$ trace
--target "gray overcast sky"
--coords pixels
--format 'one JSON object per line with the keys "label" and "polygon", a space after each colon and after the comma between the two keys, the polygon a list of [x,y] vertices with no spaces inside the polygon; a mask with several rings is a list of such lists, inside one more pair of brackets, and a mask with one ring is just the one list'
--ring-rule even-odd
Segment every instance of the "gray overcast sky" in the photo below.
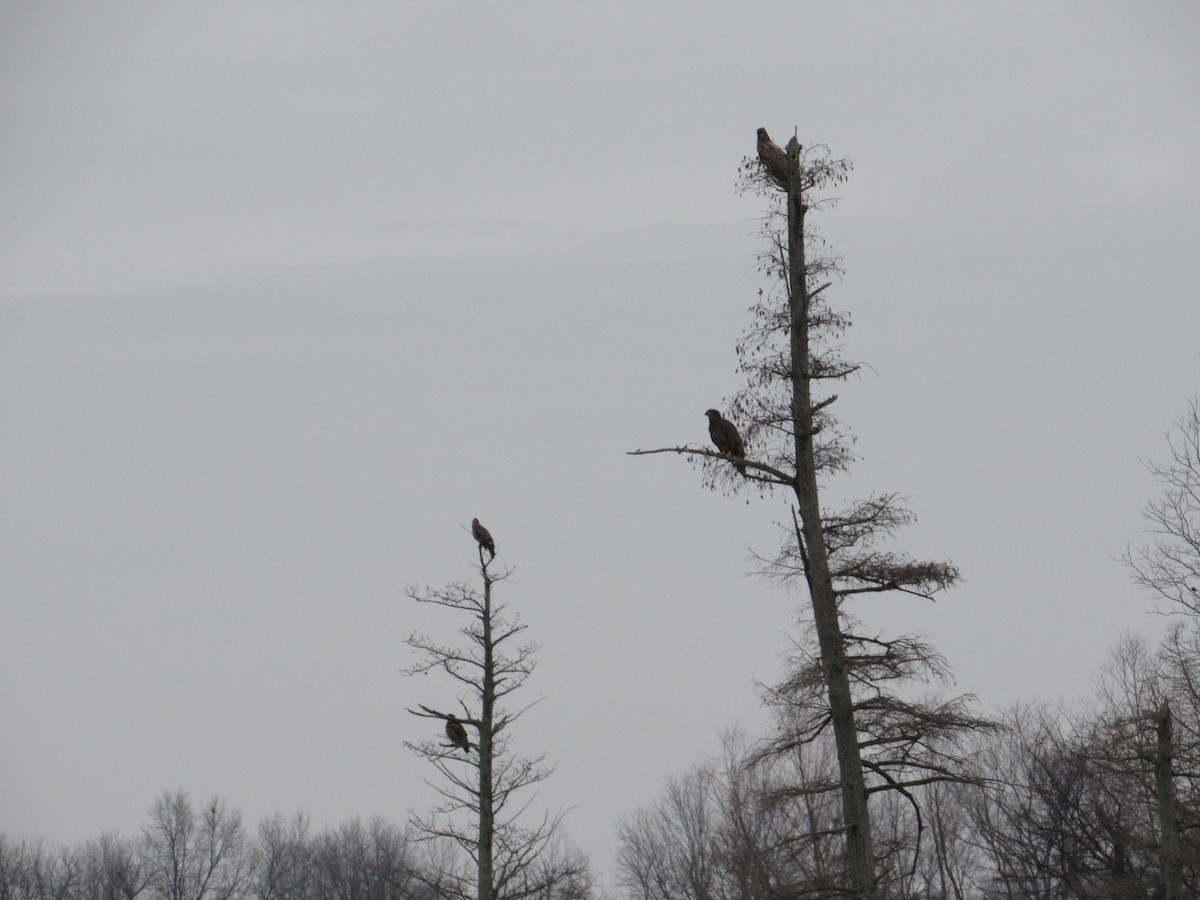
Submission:
{"label": "gray overcast sky", "polygon": [[1163,433],[1199,390],[1200,338],[1200,8],[1191,2],[662,4],[70,3],[0,3],[0,451],[3,468],[0,564],[0,830],[74,842],[113,828],[134,834],[163,787],[224,796],[253,823],[272,811],[308,810],[318,826],[377,812],[397,821],[432,802],[422,768],[400,745],[429,726],[403,707],[452,702],[450,683],[400,678],[411,629],[450,638],[456,621],[403,601],[402,588],[470,577],[472,515],[489,525],[515,578],[503,593],[543,648],[517,746],[560,762],[537,802],[570,808],[569,832],[609,878],[615,820],[716,744],[725,726],[767,727],[752,681],[774,679],[802,599],[750,577],[749,551],[773,552],[783,501],[730,499],[701,490],[698,474],[674,457],[628,458],[627,449],[707,441],[704,411],[739,389],[733,345],[761,283],[753,264],[758,199],[734,194],[735,171],[760,125],[853,158],[857,170],[822,227],[848,269],[831,300],[854,315],[847,351],[873,368],[839,393],[863,459],[831,499],[896,489],[921,517],[898,546],[960,565],[969,582],[933,605],[903,598],[857,604],[869,626],[927,632],[985,706],[1084,693],[1106,649],[1125,628],[1153,636],[1162,628],[1113,556],[1141,538],[1141,507],[1157,490],[1138,459],[1163,455]]}

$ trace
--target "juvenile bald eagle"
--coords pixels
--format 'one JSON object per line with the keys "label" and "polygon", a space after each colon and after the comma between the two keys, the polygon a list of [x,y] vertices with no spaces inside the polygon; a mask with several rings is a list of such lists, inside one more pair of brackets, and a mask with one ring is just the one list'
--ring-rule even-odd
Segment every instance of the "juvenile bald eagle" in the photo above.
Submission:
{"label": "juvenile bald eagle", "polygon": [[771,140],[765,128],[759,127],[757,131],[757,150],[759,159],[762,163],[769,178],[783,190],[787,190],[787,159],[786,152]]}
{"label": "juvenile bald eagle", "polygon": [[[709,420],[709,433],[712,440],[719,452],[728,457],[745,457],[746,453],[745,444],[736,427],[733,423],[723,417],[717,409],[708,409],[705,414]],[[745,475],[746,469],[745,464],[734,460],[734,465],[741,474]]]}
{"label": "juvenile bald eagle", "polygon": [[472,522],[472,534],[481,548],[488,551],[491,559],[494,559],[495,553],[495,546],[494,541],[490,533],[480,522],[478,518],[474,518]]}
{"label": "juvenile bald eagle", "polygon": [[454,746],[462,748],[467,755],[472,749],[465,726],[452,714],[449,714],[445,726],[445,732],[448,738]]}

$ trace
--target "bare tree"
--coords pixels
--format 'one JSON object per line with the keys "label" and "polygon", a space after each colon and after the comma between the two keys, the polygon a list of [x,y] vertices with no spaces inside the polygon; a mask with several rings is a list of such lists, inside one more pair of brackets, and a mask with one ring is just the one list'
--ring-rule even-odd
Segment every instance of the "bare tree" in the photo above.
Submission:
{"label": "bare tree", "polygon": [[[1078,867],[1076,863],[1064,864],[1075,852],[1067,843],[1064,815],[1074,815],[1075,789],[1069,776],[1078,770],[1061,762],[1068,758],[1059,724],[1063,719],[1061,712],[1037,706],[1016,707],[1007,715],[1005,730],[983,750],[986,767],[995,780],[989,791],[975,796],[970,809],[975,837],[984,855],[988,871],[981,879],[985,897],[995,898],[1052,900],[1064,896],[1062,870]],[[1054,790],[1044,789],[1053,783]]]}
{"label": "bare tree", "polygon": [[13,841],[0,834],[0,897],[4,900],[73,900],[80,895],[83,885],[83,866],[80,854],[68,848],[57,847],[40,839]]}
{"label": "bare tree", "polygon": [[1127,840],[1137,854],[1147,857],[1146,869],[1166,900],[1173,900],[1194,894],[1200,861],[1197,839],[1196,773],[1200,768],[1196,687],[1200,626],[1177,623],[1154,652],[1139,637],[1125,636],[1115,648],[1098,681],[1098,704],[1089,724],[1089,742],[1109,792],[1120,796],[1126,808],[1138,812],[1124,817],[1129,825]]}
{"label": "bare tree", "polygon": [[225,801],[215,797],[198,812],[184,791],[164,792],[155,802],[150,811],[150,822],[143,828],[143,846],[146,857],[146,870],[151,896],[165,900],[231,900],[240,896],[252,871],[253,857],[238,811],[229,809]]}
{"label": "bare tree", "polygon": [[1134,580],[1180,611],[1200,616],[1200,405],[1193,399],[1187,412],[1167,435],[1170,458],[1166,463],[1147,463],[1148,469],[1165,488],[1162,498],[1148,503],[1144,515],[1149,523],[1153,542],[1133,550],[1127,550],[1123,558],[1133,574]]}
{"label": "bare tree", "polygon": [[278,813],[265,819],[259,824],[255,869],[246,894],[256,900],[427,900],[431,895],[421,876],[421,864],[406,830],[377,816],[366,822],[356,817],[324,832],[312,835],[307,815],[298,813],[288,820]]}
{"label": "bare tree", "polygon": [[522,872],[510,892],[513,896],[527,897],[531,900],[591,900],[596,888],[589,861],[580,849],[557,832],[542,849],[531,866]]}
{"label": "bare tree", "polygon": [[800,789],[796,786],[828,781],[835,771],[834,754],[819,744],[798,748],[794,754],[757,759],[737,733],[725,735],[722,754],[669,781],[657,799],[621,819],[618,825],[617,881],[628,897],[649,900],[771,900],[778,898],[820,898],[838,895],[837,883],[845,876],[845,860],[837,833],[838,810],[831,794]]}
{"label": "bare tree", "polygon": [[526,825],[529,801],[522,792],[546,779],[552,772],[543,754],[529,759],[510,751],[509,729],[533,704],[512,708],[508,702],[534,671],[536,643],[518,643],[526,627],[517,616],[506,618],[504,605],[494,600],[495,585],[508,579],[510,572],[492,573],[493,557],[483,558],[490,535],[479,546],[478,568],[482,593],[461,582],[439,589],[409,589],[406,596],[418,603],[447,608],[464,620],[458,644],[446,644],[414,632],[405,642],[418,653],[418,660],[404,671],[409,675],[440,672],[448,676],[457,695],[453,706],[420,704],[411,714],[445,723],[445,735],[404,744],[435,768],[440,778],[428,782],[442,798],[429,815],[414,815],[413,824],[422,840],[448,840],[472,861],[471,871],[449,863],[426,877],[437,891],[450,897],[502,900],[551,896],[558,885],[581,884],[589,878],[586,862],[579,853],[560,854],[557,868],[545,865],[563,814],[546,814]]}
{"label": "bare tree", "polygon": [[780,555],[764,561],[768,575],[783,580],[805,579],[811,604],[815,650],[799,661],[792,678],[776,692],[775,701],[805,710],[799,730],[777,741],[777,753],[830,734],[836,753],[838,776],[827,788],[840,793],[848,870],[847,887],[859,897],[876,897],[879,888],[868,796],[881,791],[898,791],[916,806],[915,787],[967,777],[953,747],[957,735],[989,724],[969,713],[971,697],[914,702],[886,689],[887,681],[938,679],[946,674],[945,662],[918,635],[886,640],[857,624],[845,604],[859,595],[896,592],[927,598],[956,583],[960,574],[950,563],[917,561],[883,548],[883,541],[914,518],[895,494],[878,494],[833,514],[821,508],[822,481],[846,469],[853,457],[848,431],[831,414],[838,397],[826,387],[856,373],[860,366],[843,358],[840,342],[850,323],[848,315],[829,307],[825,293],[841,268],[809,221],[808,214],[834,203],[824,192],[847,179],[850,162],[832,158],[824,148],[802,148],[794,137],[787,145],[785,171],[781,173],[778,147],[773,149],[769,171],[757,159],[743,165],[743,189],[760,191],[769,198],[760,268],[774,283],[759,295],[751,325],[736,346],[747,386],[727,404],[744,437],[745,456],[732,455],[742,443],[714,430],[718,451],[689,445],[633,452],[686,454],[703,467],[707,485],[731,490],[784,491],[792,504],[791,519]]}
{"label": "bare tree", "polygon": [[993,781],[989,790],[964,795],[973,825],[973,839],[982,856],[977,882],[986,898],[1044,898],[1048,900],[1080,900],[1189,897],[1196,895],[1198,862],[1196,800],[1191,769],[1196,760],[1195,707],[1188,695],[1189,674],[1179,668],[1196,666],[1197,655],[1179,628],[1154,652],[1141,639],[1126,636],[1117,644],[1097,680],[1092,702],[1075,711],[1043,706],[1018,708],[1007,716],[1007,727],[1000,738],[984,749],[984,763]]}
{"label": "bare tree", "polygon": [[302,812],[288,819],[277,813],[260,821],[253,873],[247,893],[256,900],[299,900],[310,895],[308,887],[314,876],[313,847],[309,832],[309,820]]}
{"label": "bare tree", "polygon": [[701,767],[679,778],[669,779],[660,799],[652,805],[642,808],[620,822],[618,826],[619,849],[618,858],[619,883],[633,896],[649,900],[670,900],[678,898],[707,898],[720,896],[719,887],[717,833],[720,827],[719,815],[724,810],[712,808],[711,783],[714,775],[709,767]]}
{"label": "bare tree", "polygon": [[105,832],[97,839],[88,841],[82,849],[83,869],[83,885],[81,896],[93,900],[133,900],[142,894],[147,886],[147,876],[138,845],[132,840],[122,838],[115,833]]}
{"label": "bare tree", "polygon": [[420,874],[405,830],[374,816],[366,825],[358,817],[344,823],[336,829],[325,832],[312,841],[310,855],[308,896],[325,900],[404,900],[422,896]]}

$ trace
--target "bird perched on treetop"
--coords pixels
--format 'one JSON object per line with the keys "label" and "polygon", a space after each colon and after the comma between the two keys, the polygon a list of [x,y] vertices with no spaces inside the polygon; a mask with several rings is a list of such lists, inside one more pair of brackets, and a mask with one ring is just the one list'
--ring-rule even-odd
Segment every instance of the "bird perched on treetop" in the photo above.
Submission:
{"label": "bird perched on treetop", "polygon": [[485,549],[490,553],[490,558],[494,559],[495,553],[495,546],[494,541],[490,533],[480,522],[478,518],[474,518],[472,522],[472,534],[481,548]]}
{"label": "bird perched on treetop", "polygon": [[454,746],[462,748],[468,755],[472,747],[469,741],[467,732],[465,727],[453,714],[449,714],[446,721],[445,730],[447,736]]}
{"label": "bird perched on treetop", "polygon": [[759,127],[757,131],[757,150],[759,159],[763,165],[769,178],[781,188],[786,190],[788,181],[787,172],[787,159],[786,152],[771,140],[765,128]]}
{"label": "bird perched on treetop", "polygon": [[[709,433],[712,440],[719,452],[726,456],[746,457],[746,452],[745,444],[736,427],[733,423],[723,417],[717,409],[708,409],[705,414],[709,420]],[[744,463],[734,461],[735,466],[741,474],[745,475],[746,468]]]}

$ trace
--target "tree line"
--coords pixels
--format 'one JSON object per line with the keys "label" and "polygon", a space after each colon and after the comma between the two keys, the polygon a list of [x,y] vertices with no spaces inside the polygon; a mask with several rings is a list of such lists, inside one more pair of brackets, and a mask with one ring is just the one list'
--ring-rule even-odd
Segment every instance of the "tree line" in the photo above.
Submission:
{"label": "tree line", "polygon": [[418,896],[421,858],[405,831],[378,818],[365,822],[356,818],[332,829],[316,832],[302,813],[288,819],[279,814],[262,820],[255,834],[247,831],[239,812],[217,796],[199,806],[183,790],[165,792],[154,801],[140,835],[132,838],[109,832],[75,847],[58,847],[37,839],[14,839],[0,836],[0,895],[8,900],[125,900],[148,898],[167,900],[280,900],[284,898],[392,898]]}
{"label": "tree line", "polygon": [[[440,885],[463,865],[451,846],[415,840],[411,830],[377,817],[365,821],[356,817],[328,830],[314,830],[306,814],[274,815],[262,820],[254,833],[245,827],[239,811],[217,797],[199,806],[185,791],[166,791],[154,801],[140,835],[127,837],[110,832],[76,846],[58,846],[39,839],[0,837],[0,897],[4,900],[349,900],[434,900],[448,895]],[[527,895],[534,900],[567,900],[584,896],[589,883],[578,871],[571,881],[558,881],[553,889]],[[548,847],[539,862],[542,868],[577,862],[577,852],[558,842]]]}

